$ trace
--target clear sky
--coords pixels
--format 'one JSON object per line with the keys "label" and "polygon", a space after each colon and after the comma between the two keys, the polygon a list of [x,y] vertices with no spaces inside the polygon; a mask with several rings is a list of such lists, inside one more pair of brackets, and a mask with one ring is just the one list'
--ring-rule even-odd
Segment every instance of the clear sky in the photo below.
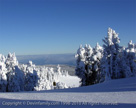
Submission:
{"label": "clear sky", "polygon": [[121,39],[121,44],[126,46],[130,39],[131,40],[136,43],[136,0],[0,0],[0,53],[5,55],[9,52],[16,52],[16,55],[39,54],[49,54],[72,53],[76,53],[77,50],[80,44],[90,44],[93,48],[96,44],[96,42],[99,42],[101,46],[103,44],[102,39],[107,35],[107,31],[108,27],[115,29]]}

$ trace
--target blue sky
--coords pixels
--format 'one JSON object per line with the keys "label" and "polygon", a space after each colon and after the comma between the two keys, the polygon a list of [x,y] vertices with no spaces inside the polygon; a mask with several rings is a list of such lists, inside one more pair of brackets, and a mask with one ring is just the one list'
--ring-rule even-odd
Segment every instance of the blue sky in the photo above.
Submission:
{"label": "blue sky", "polygon": [[9,52],[16,52],[17,55],[49,54],[72,53],[76,53],[77,50],[80,44],[90,44],[93,48],[96,44],[96,42],[99,42],[101,46],[103,44],[102,40],[107,34],[107,28],[110,27],[114,29],[118,32],[121,39],[121,44],[126,46],[130,39],[134,41],[132,42],[136,42],[136,32],[135,34],[136,26],[136,0],[0,0],[0,53],[5,54]]}

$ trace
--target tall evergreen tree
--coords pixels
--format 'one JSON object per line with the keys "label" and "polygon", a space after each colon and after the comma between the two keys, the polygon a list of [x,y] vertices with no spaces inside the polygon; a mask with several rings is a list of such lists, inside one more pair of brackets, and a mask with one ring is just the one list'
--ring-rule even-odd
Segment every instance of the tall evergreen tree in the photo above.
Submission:
{"label": "tall evergreen tree", "polygon": [[127,59],[129,62],[129,64],[128,64],[133,75],[136,75],[136,57],[135,46],[133,42],[131,40],[128,44],[127,53]]}
{"label": "tall evergreen tree", "polygon": [[[0,83],[1,83],[0,86],[1,86],[0,89],[1,87],[0,92],[1,90],[4,91],[9,91],[13,92],[16,91],[20,91],[20,85],[22,85],[18,83],[20,83],[20,79],[19,75],[21,75],[18,71],[18,69],[16,72],[17,67],[15,66],[18,66],[18,62],[16,58],[15,53],[13,54],[9,53],[7,57],[6,58],[3,56],[0,57],[0,66],[1,64],[0,69],[0,80],[1,78]],[[21,89],[23,90],[22,87]]]}
{"label": "tall evergreen tree", "polygon": [[82,84],[86,85],[90,85],[95,83],[94,82],[95,77],[92,77],[94,74],[92,70],[92,66],[93,60],[92,62],[93,48],[89,45],[85,45],[85,63],[84,61],[85,67],[85,71],[84,76],[85,76],[83,81],[85,82]]}
{"label": "tall evergreen tree", "polygon": [[132,75],[131,68],[130,70],[129,62],[127,58],[128,54],[126,48],[124,47],[121,48],[120,57],[119,68],[120,74],[120,78],[122,78],[131,77]]}
{"label": "tall evergreen tree", "polygon": [[103,48],[97,43],[94,49],[93,60],[93,72],[95,75],[95,81],[94,79],[95,82],[93,83],[99,83],[101,79],[101,74],[102,76],[101,71],[101,66],[103,54]]}
{"label": "tall evergreen tree", "polygon": [[37,70],[36,72],[35,65],[31,62],[33,61],[29,61],[29,62],[26,68],[25,82],[24,90],[25,88],[25,91],[33,91],[36,86],[38,79]]}
{"label": "tall evergreen tree", "polygon": [[76,59],[76,70],[75,68],[76,73],[75,74],[80,78],[81,78],[82,85],[86,85],[85,82],[86,78],[85,77],[85,59],[86,61],[85,52],[85,48],[81,47],[83,46],[81,44],[78,50],[77,49],[77,54],[75,55]]}
{"label": "tall evergreen tree", "polygon": [[[85,45],[85,47],[84,48],[80,47],[78,50],[76,57],[77,57],[77,61],[76,74],[81,78],[82,86],[85,86],[94,84],[99,82],[100,80],[100,72],[101,74],[100,70],[101,71],[100,67],[101,63],[101,59],[103,55],[103,48],[97,43],[96,47],[94,49],[89,45]],[[82,62],[82,66],[81,64]]]}
{"label": "tall evergreen tree", "polygon": [[6,92],[7,82],[7,75],[6,77],[7,71],[5,63],[5,57],[4,56],[0,54],[0,92]]}
{"label": "tall evergreen tree", "polygon": [[119,54],[118,56],[120,49],[120,45],[119,47],[120,40],[117,33],[113,30],[110,28],[108,30],[108,34],[103,41],[104,43],[103,48],[104,46],[104,55],[106,59],[105,66],[104,70],[106,75],[104,76],[109,77],[104,79],[115,79],[119,77],[119,68],[118,70],[119,66],[118,68],[119,58]]}
{"label": "tall evergreen tree", "polygon": [[11,54],[12,53],[9,53],[6,60],[6,67],[8,72],[7,73],[7,91],[9,92],[24,91],[24,85],[23,87],[24,83],[24,73],[20,70],[18,65],[18,61],[15,55],[15,53]]}

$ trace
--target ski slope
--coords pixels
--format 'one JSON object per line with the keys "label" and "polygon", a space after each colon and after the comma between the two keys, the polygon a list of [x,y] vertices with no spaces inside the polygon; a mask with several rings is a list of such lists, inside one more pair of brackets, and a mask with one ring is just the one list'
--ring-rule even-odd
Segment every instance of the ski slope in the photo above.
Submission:
{"label": "ski slope", "polygon": [[58,80],[59,78],[59,82],[64,83],[69,87],[71,88],[78,87],[81,85],[80,82],[80,78],[76,77],[78,76],[72,76],[69,75],[65,76],[59,76]]}
{"label": "ski slope", "polygon": [[[23,108],[42,108],[49,107],[66,108],[70,107],[83,108],[81,107],[88,108],[92,107],[95,108],[135,108],[136,106],[136,77],[132,77],[130,78],[120,79],[108,81],[103,83],[90,86],[74,88],[65,89],[57,90],[53,90],[34,92],[26,92],[6,93],[0,93],[0,108],[18,108],[16,107]],[[72,78],[71,81],[72,83]]]}

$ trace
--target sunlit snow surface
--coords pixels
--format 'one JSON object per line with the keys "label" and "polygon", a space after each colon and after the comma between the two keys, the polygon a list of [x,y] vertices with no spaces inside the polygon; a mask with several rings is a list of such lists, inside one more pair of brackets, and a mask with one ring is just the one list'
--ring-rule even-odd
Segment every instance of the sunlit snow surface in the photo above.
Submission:
{"label": "sunlit snow surface", "polygon": [[[90,86],[75,88],[65,89],[57,90],[53,90],[34,92],[26,92],[6,93],[0,93],[0,108],[10,108],[16,107],[16,105],[20,108],[28,107],[31,108],[31,107],[36,108],[40,107],[40,108],[44,107],[44,108],[49,106],[50,107],[59,107],[57,108],[64,107],[86,107],[91,108],[89,107],[98,108],[110,108],[108,107],[115,108],[135,108],[136,106],[136,77],[132,77],[132,78],[121,79],[109,81],[103,83]],[[72,82],[72,78],[71,77],[70,83]],[[77,80],[73,79],[73,84],[75,80],[76,81]],[[68,81],[63,79],[61,80],[64,81]]]}

